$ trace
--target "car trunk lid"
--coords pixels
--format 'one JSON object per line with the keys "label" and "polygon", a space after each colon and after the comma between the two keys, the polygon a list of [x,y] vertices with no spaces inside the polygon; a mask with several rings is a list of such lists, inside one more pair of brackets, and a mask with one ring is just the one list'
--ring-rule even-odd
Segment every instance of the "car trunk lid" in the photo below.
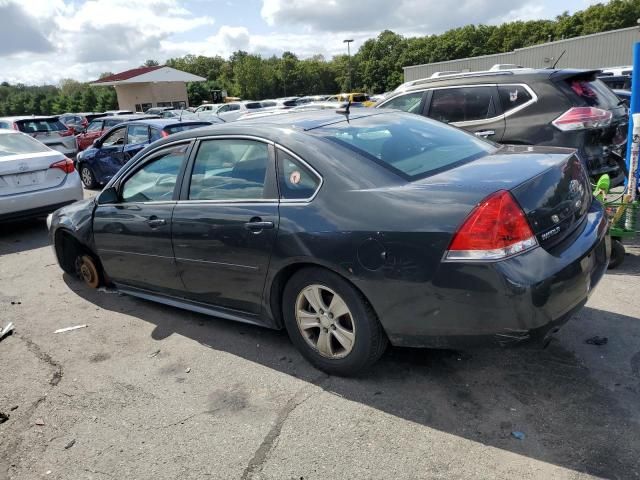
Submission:
{"label": "car trunk lid", "polygon": [[52,164],[65,159],[63,155],[55,151],[32,154],[20,154],[4,156],[0,156],[0,197],[30,192],[55,187],[61,184],[65,179],[67,174],[59,168],[49,168]]}
{"label": "car trunk lid", "polygon": [[67,128],[57,117],[35,117],[31,119],[24,119],[16,121],[15,124],[18,130],[31,136],[49,147],[64,153],[68,153],[76,149],[76,141],[72,131]]}
{"label": "car trunk lid", "polygon": [[544,249],[552,249],[579,228],[591,204],[592,198],[589,180],[583,165],[573,150],[549,147],[504,146],[495,152],[445,172],[411,183],[409,188],[429,191],[431,195],[440,196],[444,199],[455,198],[459,208],[468,213],[487,196],[501,190],[508,190],[522,208],[539,243]]}

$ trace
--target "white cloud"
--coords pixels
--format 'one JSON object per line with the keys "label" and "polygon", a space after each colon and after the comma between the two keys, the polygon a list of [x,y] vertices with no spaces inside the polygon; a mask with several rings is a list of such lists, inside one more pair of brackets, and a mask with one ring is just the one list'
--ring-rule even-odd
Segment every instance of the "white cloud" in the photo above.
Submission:
{"label": "white cloud", "polygon": [[440,0],[370,0],[365,3],[340,0],[263,0],[261,15],[270,26],[305,26],[309,32],[325,31],[330,32],[358,32],[364,29],[379,31],[387,28],[398,32],[417,31],[427,34],[440,32],[450,28],[472,23],[487,23],[507,12],[516,11],[520,8],[538,3],[530,0],[460,0],[453,6],[448,2]]}
{"label": "white cloud", "polygon": [[[3,8],[22,16],[15,22],[19,27],[13,37],[2,43],[21,47],[10,50],[0,48],[0,81],[32,83],[49,83],[70,77],[82,80],[91,80],[104,71],[117,71],[138,66],[149,57],[163,61],[162,42],[173,35],[187,32],[196,28],[214,24],[214,19],[208,16],[196,16],[182,6],[180,0],[151,0],[143,2],[128,0],[89,0],[82,3],[76,2],[66,3],[62,0],[0,0],[0,40],[5,32],[12,32],[10,18],[1,14]],[[34,52],[26,55],[24,51]]]}

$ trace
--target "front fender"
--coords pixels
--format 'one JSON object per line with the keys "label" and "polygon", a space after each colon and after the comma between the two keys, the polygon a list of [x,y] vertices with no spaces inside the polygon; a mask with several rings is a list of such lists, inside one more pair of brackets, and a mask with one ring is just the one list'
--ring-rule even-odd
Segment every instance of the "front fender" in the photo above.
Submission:
{"label": "front fender", "polygon": [[52,213],[49,228],[49,236],[51,244],[55,247],[55,241],[56,233],[62,228],[82,244],[95,251],[93,240],[93,215],[95,208],[95,198],[91,198],[76,202],[70,205],[61,208]]}

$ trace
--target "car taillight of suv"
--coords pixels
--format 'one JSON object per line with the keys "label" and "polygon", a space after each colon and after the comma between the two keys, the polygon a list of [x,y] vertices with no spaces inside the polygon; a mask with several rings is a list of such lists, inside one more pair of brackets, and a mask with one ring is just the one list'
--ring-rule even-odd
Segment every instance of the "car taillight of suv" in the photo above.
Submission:
{"label": "car taillight of suv", "polygon": [[611,124],[612,116],[613,116],[611,111],[593,107],[572,107],[551,123],[561,131],[572,131],[590,128],[596,128],[607,127]]}

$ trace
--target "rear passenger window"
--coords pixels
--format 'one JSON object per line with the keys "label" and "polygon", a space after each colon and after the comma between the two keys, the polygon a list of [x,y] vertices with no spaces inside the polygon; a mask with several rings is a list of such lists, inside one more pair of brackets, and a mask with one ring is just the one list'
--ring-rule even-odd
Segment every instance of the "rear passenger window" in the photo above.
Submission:
{"label": "rear passenger window", "polygon": [[231,140],[212,140],[202,142],[195,159],[191,180],[189,194],[189,200],[255,200],[265,198],[265,180],[269,158],[267,145],[261,142],[239,139]]}
{"label": "rear passenger window", "polygon": [[491,118],[496,116],[494,102],[495,87],[488,86],[484,87],[469,87],[451,88],[434,90],[429,113],[430,117],[443,122],[448,123],[481,120]]}
{"label": "rear passenger window", "polygon": [[530,101],[532,97],[528,91],[522,85],[505,85],[503,86],[498,86],[499,96],[502,108],[505,113]]}
{"label": "rear passenger window", "polygon": [[382,105],[382,108],[387,108],[399,110],[406,112],[413,113],[420,113],[420,107],[422,100],[424,92],[415,92],[399,96],[392,99]]}
{"label": "rear passenger window", "polygon": [[282,150],[278,150],[278,178],[280,194],[280,199],[308,199],[312,197],[320,184],[320,180],[316,174],[296,159]]}
{"label": "rear passenger window", "polygon": [[130,145],[135,144],[135,145],[149,142],[149,135],[148,126],[144,125],[128,125],[127,144]]}

